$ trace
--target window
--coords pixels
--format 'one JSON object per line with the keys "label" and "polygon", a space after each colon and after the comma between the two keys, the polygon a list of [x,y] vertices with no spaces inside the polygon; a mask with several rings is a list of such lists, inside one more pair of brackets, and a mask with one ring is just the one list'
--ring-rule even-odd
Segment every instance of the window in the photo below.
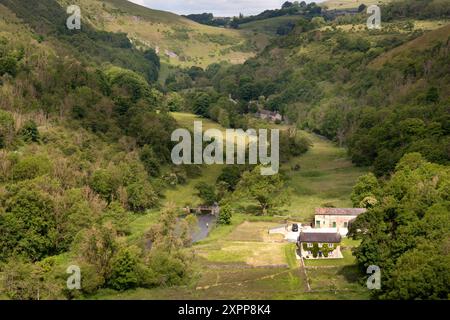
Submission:
{"label": "window", "polygon": [[316,221],[316,224],[317,228],[320,228],[320,221]]}
{"label": "window", "polygon": [[337,223],[335,222],[333,222],[333,228],[336,228],[337,227]]}
{"label": "window", "polygon": [[333,243],[329,243],[328,246],[328,247],[332,249],[333,247],[334,249],[334,244]]}
{"label": "window", "polygon": [[348,222],[344,222],[344,228],[347,228],[348,226]]}
{"label": "window", "polygon": [[307,246],[308,248],[312,248],[313,246],[313,244],[312,243],[308,243]]}
{"label": "window", "polygon": [[322,248],[324,246],[322,245],[324,244],[320,243],[318,244],[319,248]]}

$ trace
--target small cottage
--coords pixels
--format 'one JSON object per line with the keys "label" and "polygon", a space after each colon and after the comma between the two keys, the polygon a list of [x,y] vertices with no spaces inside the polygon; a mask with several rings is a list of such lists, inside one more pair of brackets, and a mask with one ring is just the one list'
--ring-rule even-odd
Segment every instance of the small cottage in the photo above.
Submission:
{"label": "small cottage", "polygon": [[311,229],[311,231],[305,232],[301,232],[297,244],[298,248],[300,252],[300,256],[305,259],[338,259],[343,258],[343,256],[340,249],[340,245],[342,238],[340,234],[336,232],[324,232],[319,230]]}
{"label": "small cottage", "polygon": [[270,121],[275,122],[280,122],[283,120],[283,116],[279,113],[266,110],[261,110],[255,115],[261,119]]}

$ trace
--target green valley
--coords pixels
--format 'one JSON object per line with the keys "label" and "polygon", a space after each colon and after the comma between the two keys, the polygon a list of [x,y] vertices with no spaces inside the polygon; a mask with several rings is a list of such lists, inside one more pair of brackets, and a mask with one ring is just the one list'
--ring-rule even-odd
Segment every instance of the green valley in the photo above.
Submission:
{"label": "green valley", "polygon": [[[182,15],[148,8],[123,0],[0,0],[0,300],[448,300],[450,293],[450,107],[450,3],[444,0],[347,0],[316,2],[287,2],[252,16],[236,12],[236,17],[217,17],[204,8],[204,14]],[[378,5],[382,15],[381,28],[368,29],[366,6]],[[235,139],[222,135],[228,129],[239,130],[235,149],[223,149],[223,143]],[[367,280],[372,267],[381,271],[380,286],[371,287]],[[191,139],[196,121],[212,134]],[[67,28],[68,18],[80,18],[80,29]],[[66,12],[69,5],[79,6],[81,17]],[[263,171],[269,166],[277,171]],[[230,4],[224,1],[217,9]]]}

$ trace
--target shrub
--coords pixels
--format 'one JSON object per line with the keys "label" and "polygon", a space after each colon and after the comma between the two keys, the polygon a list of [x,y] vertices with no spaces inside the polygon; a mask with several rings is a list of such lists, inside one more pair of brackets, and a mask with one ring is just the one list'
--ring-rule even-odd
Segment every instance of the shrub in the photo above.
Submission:
{"label": "shrub", "polygon": [[232,212],[232,208],[227,204],[226,204],[221,207],[218,219],[218,224],[225,225],[229,225],[231,224]]}
{"label": "shrub", "polygon": [[141,274],[139,270],[140,258],[138,252],[134,250],[128,248],[120,251],[114,259],[112,263],[111,275],[108,281],[108,286],[116,290],[123,291],[129,289],[135,288],[140,284],[141,280]]}
{"label": "shrub", "polygon": [[40,138],[40,135],[36,124],[33,120],[29,120],[24,124],[19,133],[22,138],[25,142],[38,142]]}
{"label": "shrub", "polygon": [[117,188],[117,183],[112,175],[108,170],[101,169],[94,172],[91,179],[90,183],[90,187],[96,192],[103,198],[109,202],[111,202],[114,194]]}
{"label": "shrub", "polygon": [[15,181],[19,181],[23,180],[32,179],[49,173],[51,169],[51,165],[50,161],[47,157],[43,156],[27,156],[19,161],[13,168],[12,174]]}
{"label": "shrub", "polygon": [[150,183],[146,181],[134,183],[127,187],[128,199],[128,203],[131,209],[135,211],[143,211],[150,208],[155,206],[157,204],[158,198],[156,193]]}

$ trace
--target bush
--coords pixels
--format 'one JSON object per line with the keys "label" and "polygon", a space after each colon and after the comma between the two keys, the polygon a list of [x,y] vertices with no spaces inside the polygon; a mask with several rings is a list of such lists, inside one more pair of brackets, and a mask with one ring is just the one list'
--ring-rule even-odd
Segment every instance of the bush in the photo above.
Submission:
{"label": "bush", "polygon": [[25,142],[38,142],[40,138],[40,135],[36,124],[33,120],[29,120],[24,124],[19,133],[22,138]]}
{"label": "bush", "polygon": [[140,258],[138,252],[134,250],[128,248],[120,251],[114,259],[112,263],[111,275],[108,281],[108,286],[116,290],[123,291],[129,289],[135,288],[140,285],[141,279],[141,274],[139,270]]}
{"label": "bush", "polygon": [[131,209],[135,211],[143,211],[150,208],[155,206],[157,204],[158,198],[156,193],[150,183],[146,181],[134,183],[127,187],[128,199],[128,203]]}
{"label": "bush", "polygon": [[90,187],[96,192],[103,198],[109,202],[111,202],[114,194],[117,188],[117,183],[112,175],[108,170],[101,169],[94,172],[91,179],[90,183]]}
{"label": "bush", "polygon": [[225,225],[229,225],[231,224],[232,212],[232,208],[227,204],[221,207],[218,219],[218,224]]}
{"label": "bush", "polygon": [[54,212],[54,205],[50,197],[38,190],[28,186],[16,190],[12,190],[10,197],[6,200],[5,211],[0,217],[0,260],[13,255],[21,256],[32,261],[37,261],[47,256],[57,253],[57,239],[58,234]]}
{"label": "bush", "polygon": [[157,177],[160,173],[160,163],[153,150],[150,145],[145,145],[142,149],[140,153],[140,159],[144,165],[145,168],[148,174],[153,177]]}
{"label": "bush", "polygon": [[145,283],[148,286],[172,286],[185,284],[191,274],[191,270],[189,267],[189,261],[187,257],[180,252],[176,252],[170,253],[165,250],[155,249],[150,254],[148,266],[150,270],[146,276]]}
{"label": "bush", "polygon": [[29,156],[20,160],[13,168],[12,174],[15,181],[19,181],[23,180],[32,179],[49,173],[51,169],[51,165],[50,161],[47,157],[43,156]]}
{"label": "bush", "polygon": [[198,197],[203,200],[205,205],[210,205],[214,204],[217,200],[217,198],[214,187],[204,182],[202,182],[198,184],[197,183],[196,188]]}

